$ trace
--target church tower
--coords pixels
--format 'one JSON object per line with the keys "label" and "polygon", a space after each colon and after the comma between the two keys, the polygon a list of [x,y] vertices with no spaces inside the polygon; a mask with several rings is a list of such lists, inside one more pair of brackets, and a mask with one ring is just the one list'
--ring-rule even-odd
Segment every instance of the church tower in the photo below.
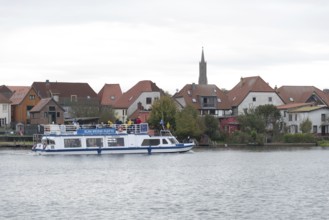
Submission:
{"label": "church tower", "polygon": [[204,56],[204,52],[202,47],[202,51],[201,62],[199,64],[199,83],[197,83],[201,85],[205,85],[209,84],[207,82],[207,63],[205,61]]}

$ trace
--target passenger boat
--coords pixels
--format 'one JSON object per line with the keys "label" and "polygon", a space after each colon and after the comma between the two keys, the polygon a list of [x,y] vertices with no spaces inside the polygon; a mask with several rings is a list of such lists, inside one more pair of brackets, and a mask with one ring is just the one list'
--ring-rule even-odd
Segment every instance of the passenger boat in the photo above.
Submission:
{"label": "passenger boat", "polygon": [[43,134],[34,134],[34,144],[32,150],[38,154],[44,155],[63,154],[116,154],[139,153],[144,153],[148,154],[157,153],[164,153],[185,152],[190,150],[194,147],[194,142],[186,143],[181,143],[173,136],[169,130],[162,130],[159,135],[150,135],[149,127],[147,123],[129,125],[125,124],[119,124],[91,126],[65,125],[60,125],[52,124],[43,126]]}

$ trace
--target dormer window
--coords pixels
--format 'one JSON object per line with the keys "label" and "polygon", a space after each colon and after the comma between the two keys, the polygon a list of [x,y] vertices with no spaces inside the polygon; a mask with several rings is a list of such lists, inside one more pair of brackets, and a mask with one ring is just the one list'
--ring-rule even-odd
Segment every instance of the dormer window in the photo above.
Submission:
{"label": "dormer window", "polygon": [[192,98],[192,102],[195,103],[196,103],[196,99],[194,98]]}
{"label": "dormer window", "polygon": [[217,98],[217,102],[220,103],[221,101],[221,99],[219,98]]}
{"label": "dormer window", "polygon": [[110,96],[110,99],[113,100],[115,99],[115,96],[111,95],[113,96]]}

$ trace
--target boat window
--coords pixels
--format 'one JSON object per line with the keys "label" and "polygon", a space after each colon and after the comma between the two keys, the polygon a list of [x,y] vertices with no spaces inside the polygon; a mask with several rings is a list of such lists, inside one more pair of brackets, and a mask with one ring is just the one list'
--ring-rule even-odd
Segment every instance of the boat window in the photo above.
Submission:
{"label": "boat window", "polygon": [[144,139],[142,143],[142,146],[156,146],[160,144],[160,139]]}
{"label": "boat window", "polygon": [[81,147],[81,140],[78,138],[73,138],[75,139],[71,138],[73,139],[64,139],[64,147],[66,148],[70,148]]}
{"label": "boat window", "polygon": [[169,140],[171,144],[175,144],[179,142],[174,138],[169,138]]}
{"label": "boat window", "polygon": [[166,139],[162,139],[162,144],[168,144],[168,141]]}
{"label": "boat window", "polygon": [[86,146],[89,147],[102,147],[103,145],[103,139],[101,138],[86,138]]}
{"label": "boat window", "polygon": [[53,140],[49,140],[48,138],[48,144],[51,145],[55,145],[55,141]]}
{"label": "boat window", "polygon": [[108,145],[109,147],[116,146],[124,146],[124,138],[108,138],[107,143],[108,141]]}

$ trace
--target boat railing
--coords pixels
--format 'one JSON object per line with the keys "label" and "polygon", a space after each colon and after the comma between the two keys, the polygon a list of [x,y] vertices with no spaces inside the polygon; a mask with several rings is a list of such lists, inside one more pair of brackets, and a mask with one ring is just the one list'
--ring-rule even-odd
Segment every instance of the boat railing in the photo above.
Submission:
{"label": "boat railing", "polygon": [[[138,124],[108,124],[86,125],[65,125],[51,124],[43,125],[44,129],[44,134],[49,135],[68,135],[77,134],[78,130],[84,130],[103,129],[104,132],[95,132],[97,133],[101,133],[105,134],[108,131],[109,133],[126,134],[144,134],[148,133],[149,130],[148,123],[142,123]],[[106,129],[110,129],[110,130],[106,130]]]}
{"label": "boat railing", "polygon": [[66,134],[75,134],[78,128],[78,126],[76,125],[63,125],[53,124],[43,125],[44,129],[44,134],[51,135],[51,134],[55,135]]}
{"label": "boat railing", "polygon": [[113,124],[112,127],[114,127],[116,129],[117,133],[137,134],[144,134],[148,133],[149,129],[148,124],[146,123],[142,123],[138,124]]}

